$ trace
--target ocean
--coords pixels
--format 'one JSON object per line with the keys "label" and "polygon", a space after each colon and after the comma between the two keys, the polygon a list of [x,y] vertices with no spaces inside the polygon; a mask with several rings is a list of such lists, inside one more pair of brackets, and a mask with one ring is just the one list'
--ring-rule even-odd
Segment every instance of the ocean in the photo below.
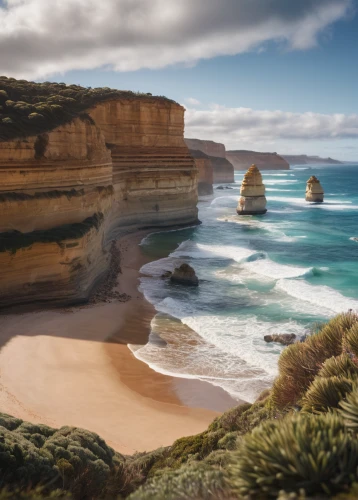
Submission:
{"label": "ocean", "polygon": [[[253,402],[263,389],[270,387],[277,373],[277,362],[283,346],[265,343],[263,335],[275,333],[293,333],[302,337],[314,326],[341,312],[350,309],[358,310],[358,243],[351,238],[358,237],[358,165],[318,166],[305,165],[286,171],[262,171],[263,181],[266,186],[267,214],[263,216],[237,216],[236,211],[240,187],[244,172],[236,172],[232,189],[214,190],[214,197],[199,202],[199,215],[202,225],[180,230],[152,233],[141,242],[143,252],[155,260],[143,266],[140,289],[157,310],[149,340],[145,346],[129,345],[134,355],[158,372],[178,377],[201,379],[224,389],[235,399]],[[171,271],[182,262],[188,262],[195,270],[200,280],[200,286],[196,288],[174,285],[161,277],[165,271]],[[305,203],[305,182],[312,175],[317,175],[325,192],[325,203],[318,205]]]}

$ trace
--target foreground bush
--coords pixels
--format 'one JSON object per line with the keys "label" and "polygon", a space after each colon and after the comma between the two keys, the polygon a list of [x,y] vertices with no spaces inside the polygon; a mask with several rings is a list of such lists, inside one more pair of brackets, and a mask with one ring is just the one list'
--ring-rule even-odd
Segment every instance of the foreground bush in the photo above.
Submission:
{"label": "foreground bush", "polygon": [[352,439],[347,430],[341,417],[334,414],[326,414],[317,416],[298,415],[294,417],[290,417],[280,422],[269,422],[256,429],[244,439],[242,446],[237,454],[237,462],[232,464],[232,473],[240,495],[249,495],[253,498],[276,498],[281,490],[289,492],[298,492],[303,489],[307,495],[322,494],[331,495],[349,485],[357,478],[358,454],[358,441]]}
{"label": "foreground bush", "polygon": [[345,339],[351,329],[351,334],[355,339],[358,321],[357,315],[351,312],[336,316],[317,333],[307,338],[305,342],[293,344],[284,350],[279,359],[279,375],[274,384],[272,392],[272,399],[275,405],[279,408],[296,405],[300,400],[322,367],[325,361],[333,357],[339,357],[346,348],[345,343]]}

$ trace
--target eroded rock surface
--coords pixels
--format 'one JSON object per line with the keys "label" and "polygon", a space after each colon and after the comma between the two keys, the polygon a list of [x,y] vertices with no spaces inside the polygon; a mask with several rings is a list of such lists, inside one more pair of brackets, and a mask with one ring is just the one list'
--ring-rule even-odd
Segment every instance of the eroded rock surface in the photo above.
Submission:
{"label": "eroded rock surface", "polygon": [[189,286],[199,286],[199,281],[196,275],[195,271],[189,264],[183,263],[182,265],[174,270],[170,277],[171,282]]}
{"label": "eroded rock surface", "polygon": [[234,167],[226,157],[225,145],[211,141],[195,139],[185,139],[185,141],[190,150],[201,151],[210,161],[213,171],[213,184],[224,183],[234,183]]}
{"label": "eroded rock surface", "polygon": [[268,335],[264,336],[264,341],[268,343],[274,342],[279,343],[286,346],[293,344],[296,340],[296,335],[294,334],[271,334],[273,335]]}
{"label": "eroded rock surface", "polygon": [[316,176],[312,176],[308,179],[306,187],[306,201],[309,202],[318,203],[322,203],[324,200],[324,192],[319,180],[318,180]]}
{"label": "eroded rock surface", "polygon": [[183,138],[184,124],[184,107],[163,98],[142,97],[118,98],[96,104],[84,115],[45,133],[24,138],[0,141],[0,306],[37,301],[66,303],[87,300],[91,291],[108,271],[111,241],[123,232],[146,226],[168,226],[176,224],[197,223],[197,170]]}
{"label": "eroded rock surface", "polygon": [[261,174],[256,165],[252,165],[246,173],[243,179],[240,191],[240,197],[237,209],[237,213],[240,215],[257,215],[266,213],[266,206],[265,187],[263,183]]}

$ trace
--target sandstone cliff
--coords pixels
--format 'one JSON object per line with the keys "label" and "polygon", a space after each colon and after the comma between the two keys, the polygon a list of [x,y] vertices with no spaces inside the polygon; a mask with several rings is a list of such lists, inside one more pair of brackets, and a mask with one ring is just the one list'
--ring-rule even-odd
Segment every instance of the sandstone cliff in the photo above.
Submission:
{"label": "sandstone cliff", "polygon": [[[11,135],[9,139],[0,141],[0,302],[0,306],[37,301],[69,302],[86,300],[91,290],[107,271],[110,259],[110,241],[120,233],[140,227],[195,223],[197,219],[197,170],[183,139],[184,121],[184,108],[170,100],[148,96],[129,95],[125,95],[101,101],[59,126],[35,135],[19,136],[19,127],[7,128],[8,122],[2,127],[0,122],[0,136]],[[40,87],[47,84],[30,84]]]}
{"label": "sandstone cliff", "polygon": [[282,155],[282,156],[290,165],[294,165],[317,164],[321,164],[326,165],[330,164],[335,165],[343,164],[343,163],[337,160],[327,157],[329,158],[322,158],[318,156],[298,155]]}
{"label": "sandstone cliff", "polygon": [[289,169],[289,163],[276,153],[264,153],[252,151],[240,150],[233,151],[226,151],[226,157],[233,165],[235,170],[247,170],[252,164],[256,164],[260,170],[280,170]]}
{"label": "sandstone cliff", "polygon": [[205,196],[213,194],[213,182],[214,184],[213,168],[212,164],[208,155],[198,150],[190,150],[190,154],[194,159],[195,164],[198,171],[198,196]]}
{"label": "sandstone cliff", "polygon": [[226,152],[224,144],[223,144],[208,140],[204,140],[194,139],[185,138],[185,141],[188,148],[192,150],[198,150],[210,156],[225,158],[225,154]]}
{"label": "sandstone cliff", "polygon": [[196,139],[185,139],[185,141],[190,150],[200,151],[206,155],[210,161],[213,169],[213,184],[230,183],[234,183],[234,167],[225,156],[226,153],[224,145],[216,142]]}

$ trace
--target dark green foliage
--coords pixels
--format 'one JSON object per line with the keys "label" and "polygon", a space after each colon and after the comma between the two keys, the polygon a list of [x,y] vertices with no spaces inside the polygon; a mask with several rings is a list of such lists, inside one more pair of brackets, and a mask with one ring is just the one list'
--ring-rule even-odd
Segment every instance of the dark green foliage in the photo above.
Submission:
{"label": "dark green foliage", "polygon": [[324,493],[329,495],[342,490],[345,485],[349,485],[356,479],[358,460],[358,440],[352,440],[341,418],[334,414],[324,414],[315,416],[301,415],[287,418],[280,422],[269,421],[253,431],[251,435],[246,436],[231,467],[232,481],[242,495],[250,495],[254,498],[276,498],[281,490],[288,492],[299,492],[302,488],[309,495]]}
{"label": "dark green foliage", "polygon": [[98,229],[102,223],[104,214],[98,213],[80,223],[67,224],[46,230],[37,230],[30,233],[22,233],[18,231],[5,232],[0,234],[0,252],[10,251],[10,252],[14,253],[19,249],[28,247],[36,243],[49,243],[54,242],[60,245],[60,243],[69,239],[77,239],[86,235],[90,230],[94,228]]}
{"label": "dark green foliage", "polygon": [[[71,427],[64,427],[58,430],[50,428],[44,425],[35,425],[9,416],[5,414],[0,414],[0,466],[2,481],[10,492],[19,489],[24,492],[31,488],[41,486],[41,490],[32,491],[33,498],[49,497],[51,491],[61,487],[72,493],[74,498],[86,498],[101,497],[111,476],[115,474],[116,469],[122,464],[124,458],[114,452],[98,435],[82,429]],[[4,490],[2,498],[7,498]]]}
{"label": "dark green foliage", "polygon": [[189,499],[204,500],[212,500],[222,498],[233,498],[228,496],[229,494],[224,471],[217,468],[211,467],[204,463],[185,465],[177,470],[167,470],[161,475],[152,479],[134,493],[128,497],[131,500],[185,500]]}
{"label": "dark green foliage", "polygon": [[29,82],[25,80],[18,80],[0,76],[0,103],[2,107],[2,118],[0,122],[0,141],[33,135],[40,136],[58,126],[68,122],[74,118],[83,116],[88,119],[85,111],[99,103],[108,100],[121,98],[134,100],[139,99],[149,99],[156,101],[174,102],[164,97],[151,97],[146,94],[115,90],[107,87],[91,89],[75,85],[66,86],[66,84],[46,82],[42,83]]}
{"label": "dark green foliage", "polygon": [[303,411],[313,413],[317,413],[326,412],[332,409],[338,408],[340,402],[352,391],[353,381],[344,377],[339,377],[335,376],[327,378],[320,377],[316,377],[307,391],[301,402]]}

